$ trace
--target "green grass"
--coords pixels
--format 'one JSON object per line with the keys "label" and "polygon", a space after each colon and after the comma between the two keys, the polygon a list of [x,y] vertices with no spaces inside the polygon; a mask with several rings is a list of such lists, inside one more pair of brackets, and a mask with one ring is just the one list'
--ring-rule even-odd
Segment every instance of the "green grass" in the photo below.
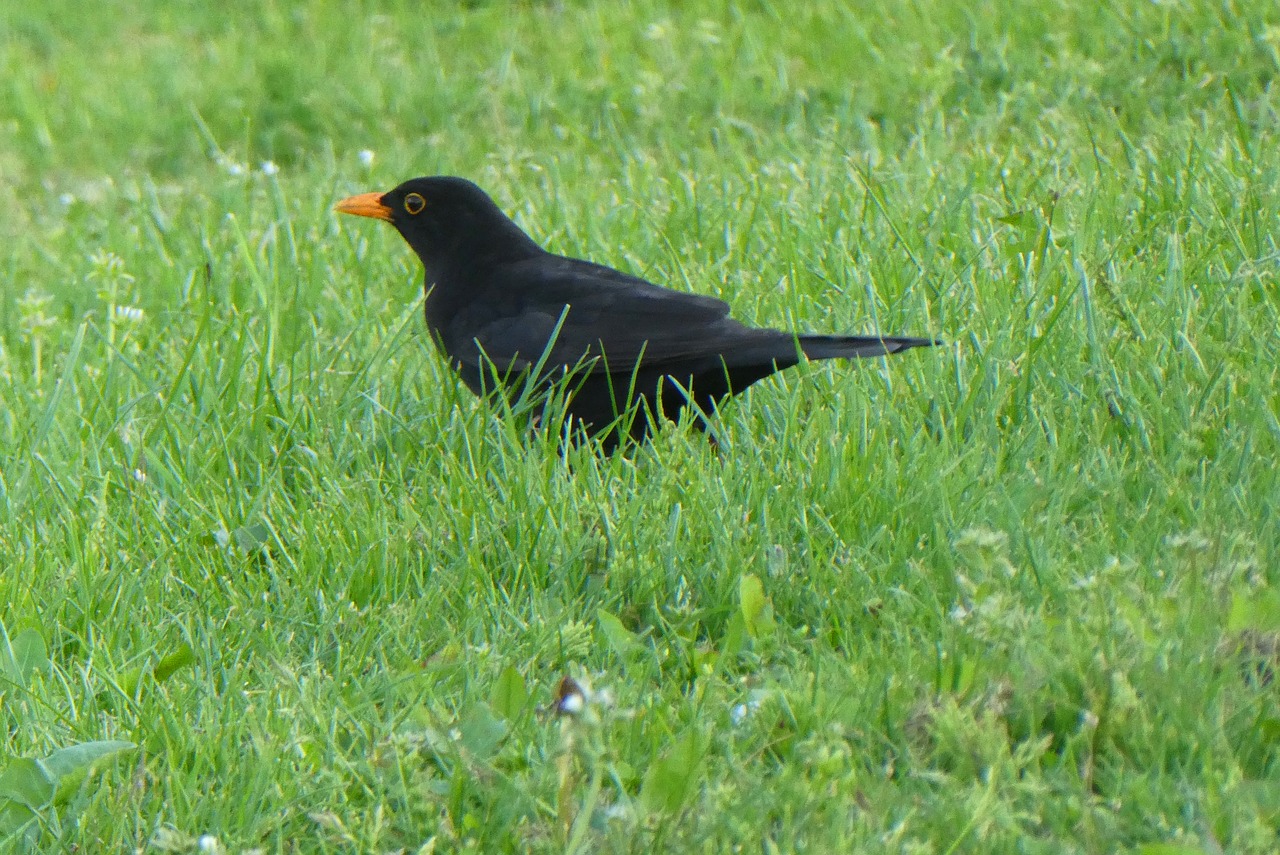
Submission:
{"label": "green grass", "polygon": [[[234,16],[199,4],[34,1],[0,6],[0,619],[0,830],[34,819],[8,846],[55,852],[196,851],[204,834],[228,852],[662,851],[1267,853],[1280,849],[1280,661],[1280,280],[1280,12],[1264,3],[862,2],[660,4],[240,4]],[[807,365],[754,388],[722,413],[718,453],[690,430],[665,431],[648,450],[602,459],[521,434],[462,390],[422,333],[418,264],[391,228],[332,214],[337,198],[435,172],[473,177],[546,246],[728,300],[739,318],[809,330],[939,335],[947,347],[859,365]],[[595,689],[581,716],[551,712],[563,676]]]}

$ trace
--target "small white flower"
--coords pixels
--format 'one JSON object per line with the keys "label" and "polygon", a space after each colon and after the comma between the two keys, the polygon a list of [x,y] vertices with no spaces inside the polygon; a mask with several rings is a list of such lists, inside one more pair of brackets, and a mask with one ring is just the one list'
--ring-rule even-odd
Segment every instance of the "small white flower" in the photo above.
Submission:
{"label": "small white flower", "polygon": [[197,842],[197,847],[200,852],[205,853],[220,853],[224,851],[219,840],[214,835],[205,834],[200,837]]}
{"label": "small white flower", "polygon": [[260,168],[262,173],[267,176],[273,176],[279,174],[279,167],[273,160],[266,160],[261,163]]}
{"label": "small white flower", "polygon": [[117,319],[135,323],[142,321],[144,317],[144,310],[138,307],[132,306],[122,306],[115,306],[115,315]]}
{"label": "small white flower", "polygon": [[145,483],[147,479],[146,474],[141,469],[135,468],[132,473],[134,480],[140,483]]}
{"label": "small white flower", "polygon": [[358,153],[358,157],[362,165],[369,168],[373,164],[375,155],[373,151],[369,149],[363,149]]}
{"label": "small white flower", "polygon": [[750,715],[760,709],[762,702],[762,694],[759,692],[752,692],[750,698],[744,703],[740,703],[731,708],[730,713],[731,723],[735,726],[741,725]]}
{"label": "small white flower", "polygon": [[583,695],[575,692],[564,696],[559,705],[559,710],[562,714],[573,715],[581,714],[585,706],[585,699]]}
{"label": "small white flower", "polygon": [[215,160],[218,166],[226,171],[229,175],[236,176],[243,175],[246,171],[245,165],[224,154],[219,153],[215,153]]}

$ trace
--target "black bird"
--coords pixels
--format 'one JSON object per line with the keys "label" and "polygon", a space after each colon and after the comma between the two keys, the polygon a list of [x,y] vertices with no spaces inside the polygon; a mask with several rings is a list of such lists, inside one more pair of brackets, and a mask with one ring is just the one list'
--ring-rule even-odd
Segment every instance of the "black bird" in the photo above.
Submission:
{"label": "black bird", "polygon": [[[798,334],[747,326],[728,316],[728,305],[719,299],[672,290],[598,264],[548,253],[524,232],[476,184],[458,177],[425,177],[409,180],[389,192],[356,195],[338,202],[336,211],[389,221],[418,255],[425,269],[425,315],[430,334],[466,384],[478,395],[502,388],[513,402],[528,389],[567,376],[565,409],[588,434],[599,435],[606,450],[612,450],[625,435],[642,442],[661,417],[674,420],[691,402],[696,408],[699,427],[723,400],[776,371],[798,364],[801,359],[849,359],[884,355],[938,343],[929,338]],[[643,404],[628,424],[621,417],[634,404]]]}

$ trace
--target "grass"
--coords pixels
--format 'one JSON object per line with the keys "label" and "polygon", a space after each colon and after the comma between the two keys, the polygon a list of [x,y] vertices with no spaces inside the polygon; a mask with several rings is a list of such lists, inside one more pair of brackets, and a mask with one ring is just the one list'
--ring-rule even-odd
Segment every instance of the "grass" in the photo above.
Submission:
{"label": "grass", "polygon": [[[65,0],[34,0],[0,8],[0,690],[0,824],[13,848],[46,851],[398,852],[527,851],[1274,852],[1280,845],[1280,717],[1277,692],[1280,234],[1280,16],[1264,3],[917,3],[491,4],[245,3],[232,15],[194,3],[107,3],[92,17]],[[422,335],[418,265],[391,229],[331,214],[335,199],[432,172],[472,176],[545,245],[728,300],[742,319],[811,330],[939,335],[948,347],[857,366],[805,366],[754,388],[721,416],[718,454],[691,431],[670,430],[637,454],[602,459],[522,435],[463,391]],[[558,715],[575,684],[582,711]]]}

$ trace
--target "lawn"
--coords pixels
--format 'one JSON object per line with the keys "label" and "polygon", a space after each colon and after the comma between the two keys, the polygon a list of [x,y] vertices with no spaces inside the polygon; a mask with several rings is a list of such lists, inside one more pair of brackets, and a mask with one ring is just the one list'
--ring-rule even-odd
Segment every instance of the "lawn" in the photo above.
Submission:
{"label": "lawn", "polygon": [[[1272,853],[1280,844],[1280,197],[1280,8],[1237,0],[912,2],[496,3],[242,2],[228,12],[194,2],[31,0],[0,5],[0,831],[14,852],[537,852]],[[604,457],[524,432],[462,388],[423,331],[419,262],[390,227],[333,214],[336,200],[429,173],[469,176],[545,246],[728,301],[744,321],[811,331],[935,335],[947,345],[882,360],[804,365],[754,387],[719,414],[716,447],[685,425],[630,453]]]}

